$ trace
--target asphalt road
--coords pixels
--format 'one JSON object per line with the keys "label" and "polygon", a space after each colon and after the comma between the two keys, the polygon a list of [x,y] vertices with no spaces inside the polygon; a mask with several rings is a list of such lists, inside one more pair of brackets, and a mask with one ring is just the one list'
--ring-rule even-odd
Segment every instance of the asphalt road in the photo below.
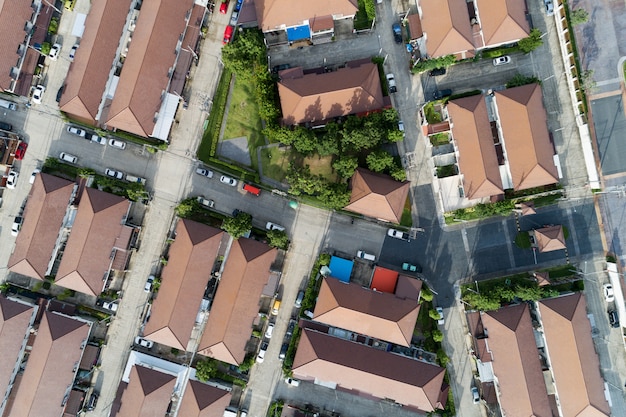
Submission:
{"label": "asphalt road", "polygon": [[591,100],[591,109],[593,116],[593,121],[601,168],[603,176],[626,172],[626,116],[624,106],[624,96],[620,94],[607,97]]}

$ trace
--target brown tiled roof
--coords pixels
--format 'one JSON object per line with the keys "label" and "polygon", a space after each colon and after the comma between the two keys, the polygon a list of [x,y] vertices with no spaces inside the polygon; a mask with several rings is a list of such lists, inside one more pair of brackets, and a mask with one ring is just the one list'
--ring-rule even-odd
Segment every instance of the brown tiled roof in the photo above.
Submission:
{"label": "brown tiled roof", "polygon": [[276,256],[277,250],[272,248],[265,244],[251,239],[241,238],[232,243],[218,287],[205,329],[199,345],[198,353],[209,356],[224,362],[237,365],[244,360],[246,343],[249,339],[252,331],[252,324],[258,314],[260,297],[264,286],[267,282],[270,274],[269,269]]}
{"label": "brown tiled roof", "polygon": [[92,368],[96,363],[99,357],[100,351],[100,347],[88,344],[85,347],[81,361],[79,365],[79,369],[88,371],[92,369]]}
{"label": "brown tiled roof", "polygon": [[392,399],[401,404],[427,412],[443,407],[440,400],[445,370],[435,365],[380,350],[364,345],[331,336],[308,329],[303,329],[293,365],[293,372],[296,377],[309,380],[315,379],[336,383],[338,388],[365,393],[381,399]]}
{"label": "brown tiled roof", "polygon": [[604,382],[600,373],[600,363],[593,344],[590,324],[587,314],[586,303],[582,293],[575,294],[544,300],[538,303],[551,365],[563,414],[563,417],[588,416],[610,416],[610,408],[604,396]]}
{"label": "brown tiled roof", "polygon": [[485,46],[488,47],[515,42],[528,36],[530,32],[530,27],[526,17],[526,6],[524,0],[477,0],[476,2],[480,15],[480,23],[484,38]]}
{"label": "brown tiled roof", "polygon": [[74,417],[78,415],[81,410],[85,396],[85,392],[77,389],[73,389],[70,393],[68,400],[65,406],[65,411],[64,409],[63,417]]}
{"label": "brown tiled roof", "polygon": [[410,276],[399,274],[395,292],[396,297],[410,299],[414,300],[419,301],[421,291],[423,283],[421,280]]}
{"label": "brown tiled roof", "polygon": [[560,225],[555,225],[534,230],[535,239],[539,252],[547,252],[557,250],[561,250],[566,248],[563,227]]}
{"label": "brown tiled roof", "polygon": [[370,62],[354,67],[346,67],[333,72],[304,74],[301,68],[281,73],[281,80],[278,84],[278,88],[283,116],[283,122],[288,125],[319,122],[341,116],[377,110],[384,107],[381,84],[377,66]]}
{"label": "brown tiled roof", "polygon": [[411,40],[419,39],[423,36],[423,32],[421,24],[421,20],[418,14],[412,14],[407,17],[407,21],[409,29],[410,35]]}
{"label": "brown tiled roof", "polygon": [[409,347],[419,312],[419,305],[415,300],[398,298],[392,294],[369,290],[357,284],[344,283],[334,278],[324,278],[320,290],[314,312],[314,320],[333,326]]}
{"label": "brown tiled roof", "polygon": [[[530,201],[519,203],[519,207],[521,211],[522,216],[536,214],[536,211],[534,206],[534,202]],[[518,204],[516,204],[516,209],[518,205]]]}
{"label": "brown tiled roof", "polygon": [[63,414],[65,400],[73,384],[77,366],[81,358],[83,344],[87,341],[90,330],[90,324],[62,315],[46,311],[43,316],[19,386],[14,387],[17,391],[13,405],[9,413],[12,416],[30,416],[35,417],[57,415]]}
{"label": "brown tiled roof", "polygon": [[333,29],[334,27],[334,21],[332,15],[327,15],[325,16],[317,16],[311,19],[310,23],[311,31],[315,33],[316,32]]}
{"label": "brown tiled roof", "polygon": [[492,364],[494,373],[498,381],[500,404],[504,414],[514,416],[525,416],[548,417],[552,416],[538,351],[535,341],[528,304],[521,304],[479,314],[483,325],[488,332],[488,338],[486,342],[492,355]]}
{"label": "brown tiled roof", "polygon": [[185,28],[187,13],[192,9],[193,0],[156,0],[143,3],[141,9],[120,77],[116,92],[111,104],[106,123],[108,128],[115,128],[146,137],[152,135],[155,124],[155,114],[160,111],[163,92],[167,90],[169,79],[168,73],[175,63],[177,43]]}
{"label": "brown tiled roof", "polygon": [[150,417],[166,415],[176,381],[176,377],[172,375],[168,374],[136,364],[132,367],[129,377],[129,382],[121,397],[121,406],[116,415],[120,417],[132,416],[135,417]]}
{"label": "brown tiled roof", "polygon": [[103,279],[108,270],[111,263],[111,254],[117,238],[122,231],[124,221],[130,206],[130,202],[124,198],[88,187],[83,193],[73,225],[56,275],[55,284],[90,295],[98,296],[101,292],[104,283]]}
{"label": "brown tiled roof", "polygon": [[188,386],[185,390],[178,413],[179,416],[190,417],[223,417],[225,408],[229,406],[232,396],[230,392],[193,380],[189,380]]}
{"label": "brown tiled roof", "polygon": [[458,160],[460,171],[463,176],[463,184],[466,197],[470,199],[488,197],[504,193],[498,163],[498,159],[487,112],[486,104],[483,95],[472,96],[450,101],[447,107],[452,123],[452,132],[458,147]]}
{"label": "brown tiled roof", "polygon": [[8,266],[11,271],[34,278],[44,279],[70,200],[74,186],[72,182],[53,176],[41,172],[36,177],[25,208],[22,227],[16,241],[16,246],[8,262]]}
{"label": "brown tiled roof", "polygon": [[24,43],[27,34],[25,30],[26,22],[32,20],[34,12],[31,2],[26,1],[4,0],[0,5],[0,38],[2,41],[0,44],[0,89],[11,89],[12,80],[10,76],[12,68],[17,66],[20,55],[17,53],[19,45]]}
{"label": "brown tiled roof", "polygon": [[366,216],[384,220],[399,224],[407,197],[409,192],[410,183],[406,181],[402,182],[396,181],[389,176],[372,172],[362,168],[358,168],[353,176],[351,180],[351,196],[349,204],[344,209],[361,214]]}
{"label": "brown tiled roof", "polygon": [[169,91],[176,94],[182,95],[184,87],[194,55],[191,51],[195,52],[200,36],[200,32],[205,13],[206,13],[206,7],[199,4],[194,4],[191,13],[182,43],[178,58],[176,63],[176,67],[169,87]]}
{"label": "brown tiled roof", "polygon": [[220,244],[223,232],[212,227],[189,220],[180,220],[177,225],[176,238],[169,251],[169,262],[163,269],[161,286],[152,307],[150,320],[146,325],[144,331],[145,337],[156,342],[182,350],[186,349],[203,296]]}
{"label": "brown tiled roof", "polygon": [[256,10],[258,25],[264,32],[278,30],[283,26],[290,27],[300,25],[306,20],[315,18],[317,16],[333,15],[339,17],[347,17],[354,16],[358,9],[358,5],[357,0],[320,0],[316,1],[304,0],[254,0]]}
{"label": "brown tiled roof", "polygon": [[131,4],[131,0],[101,0],[91,3],[91,7],[86,19],[84,33],[74,59],[70,66],[66,80],[66,85],[59,105],[61,110],[84,122],[94,123],[116,55]]}
{"label": "brown tiled roof", "polygon": [[558,173],[553,161],[554,149],[549,137],[546,112],[542,102],[542,96],[541,87],[537,84],[529,84],[524,86],[511,88],[495,93],[498,109],[498,113],[503,134],[507,157],[509,161],[514,190],[520,190],[558,183]]}
{"label": "brown tiled roof", "polygon": [[0,361],[0,394],[4,399],[4,394],[12,382],[11,380],[16,363],[20,360],[20,355],[24,339],[27,335],[34,312],[34,307],[8,299],[0,294],[0,355],[2,355],[2,361]]}
{"label": "brown tiled roof", "polygon": [[426,35],[426,44],[427,52],[430,57],[437,57],[474,50],[472,30],[466,0],[420,0],[420,6],[422,10],[422,15],[421,22],[423,31]]}

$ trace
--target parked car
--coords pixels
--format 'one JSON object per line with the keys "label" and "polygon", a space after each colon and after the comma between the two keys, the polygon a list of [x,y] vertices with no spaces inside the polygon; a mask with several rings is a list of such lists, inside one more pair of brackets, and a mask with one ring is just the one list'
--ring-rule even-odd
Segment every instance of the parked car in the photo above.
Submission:
{"label": "parked car", "polygon": [[147,280],[144,287],[144,291],[149,293],[152,289],[152,287],[155,277],[154,275],[150,275]]}
{"label": "parked car", "polygon": [[262,342],[261,345],[259,352],[257,356],[256,361],[258,363],[262,363],[264,360],[265,355],[267,351],[268,345],[268,343],[264,342]]}
{"label": "parked car", "polygon": [[6,182],[6,187],[9,189],[15,189],[17,180],[19,175],[18,171],[10,170]]}
{"label": "parked car", "polygon": [[230,21],[230,25],[234,26],[238,25],[237,24],[239,13],[238,11],[233,11]]}
{"label": "parked car", "polygon": [[614,295],[614,290],[611,284],[604,284],[603,287],[603,293],[607,302],[613,302],[615,298]]}
{"label": "parked car", "polygon": [[11,124],[4,122],[0,122],[0,130],[11,131],[12,131],[13,128]]}
{"label": "parked car", "polygon": [[304,291],[299,291],[299,292],[295,301],[294,306],[297,308],[301,308],[305,293]]}
{"label": "parked car", "polygon": [[70,60],[73,61],[75,57],[76,52],[79,45],[77,44],[75,44],[71,49],[69,55]]}
{"label": "parked car", "polygon": [[57,60],[61,49],[61,45],[57,43],[55,43],[50,49],[48,56],[51,60],[55,61]]}
{"label": "parked car", "polygon": [[243,0],[237,0],[236,4],[234,8],[235,13],[240,11],[243,4]]}
{"label": "parked car", "polygon": [[402,264],[402,268],[404,272],[405,271],[420,273],[422,272],[422,269],[420,265],[418,264],[412,264],[410,263],[406,262]]}
{"label": "parked car", "polygon": [[387,80],[389,93],[393,93],[397,92],[397,89],[395,80],[394,75],[390,73],[391,74],[386,74],[386,78]]}
{"label": "parked car", "polygon": [[404,124],[402,120],[399,120],[398,123],[398,130],[402,132],[403,137],[405,137],[405,129]]}
{"label": "parked car", "polygon": [[442,325],[445,323],[444,314],[442,307],[436,307],[436,310],[439,314],[439,320],[438,318],[437,323],[438,325]]}
{"label": "parked car", "polygon": [[135,344],[144,347],[148,349],[150,349],[153,347],[154,343],[153,341],[145,339],[141,337],[137,336],[135,339]]}
{"label": "parked car", "polygon": [[32,102],[37,104],[41,104],[42,102],[42,96],[46,89],[44,85],[38,85],[34,88],[32,96]]}
{"label": "parked car", "polygon": [[106,145],[107,141],[107,138],[94,134],[93,133],[90,137],[90,141],[101,145]]}
{"label": "parked car", "polygon": [[296,387],[297,387],[300,385],[300,381],[292,378],[290,377],[289,377],[285,379],[285,382],[289,385]]}
{"label": "parked car", "polygon": [[401,25],[397,22],[395,22],[392,26],[393,36],[394,34],[394,39],[396,43],[402,43],[403,39],[402,38],[402,32]]}
{"label": "parked car", "polygon": [[116,179],[121,180],[124,178],[124,174],[123,172],[114,170],[107,168],[105,170],[105,175]]}
{"label": "parked car", "polygon": [[265,335],[265,336],[267,339],[271,339],[273,333],[274,327],[274,323],[269,323],[266,330]]}
{"label": "parked car", "polygon": [[41,172],[40,169],[35,169],[31,174],[30,178],[29,179],[29,183],[32,184],[34,183],[37,175],[38,174]]}
{"label": "parked car", "polygon": [[23,218],[20,216],[16,216],[14,219],[14,221],[11,230],[11,235],[14,236],[18,236],[20,230],[22,225]]}
{"label": "parked car", "polygon": [[75,164],[77,163],[78,157],[75,156],[65,152],[61,152],[59,156],[59,158],[61,161],[70,163]]}
{"label": "parked car", "polygon": [[272,230],[285,231],[285,228],[282,226],[275,223],[269,222],[267,222],[266,227],[266,229],[271,231]]}
{"label": "parked car", "polygon": [[223,175],[220,178],[220,182],[234,187],[235,186],[237,185],[237,180],[234,179],[230,177]]}
{"label": "parked car", "polygon": [[92,393],[90,396],[86,406],[85,407],[86,411],[93,411],[97,405],[98,395],[96,392],[92,392]]}
{"label": "parked car", "polygon": [[65,86],[65,84],[64,84],[58,89],[56,97],[56,102],[59,103],[60,103]]}
{"label": "parked car", "polygon": [[436,68],[432,70],[429,73],[430,76],[440,76],[446,74],[446,68]]}
{"label": "parked car", "polygon": [[215,201],[207,199],[202,196],[198,196],[197,198],[197,202],[202,206],[208,208],[214,208],[215,203],[213,202]]}
{"label": "parked car", "polygon": [[197,168],[196,170],[196,174],[207,177],[208,178],[212,178],[214,174],[213,175],[213,171],[207,169],[201,168]]}
{"label": "parked car", "polygon": [[471,389],[472,399],[474,404],[478,404],[480,401],[480,397],[479,392],[477,387],[472,387]]}
{"label": "parked car", "polygon": [[546,13],[548,16],[552,16],[554,13],[554,8],[553,1],[551,0],[545,0],[545,7]]}
{"label": "parked car", "polygon": [[126,148],[126,143],[122,141],[120,141],[116,139],[109,139],[108,143],[109,145],[110,146],[118,149],[123,150]]}
{"label": "parked car", "polygon": [[272,69],[272,73],[277,74],[281,71],[290,68],[290,64],[282,64],[278,65],[275,65]]}
{"label": "parked car", "polygon": [[281,345],[281,349],[279,353],[279,360],[281,360],[282,361],[285,357],[289,347],[289,343],[286,343],[286,342]]}
{"label": "parked car", "polygon": [[79,136],[81,137],[85,137],[86,133],[86,131],[82,129],[72,126],[68,126],[67,129],[68,132]]}
{"label": "parked car", "polygon": [[376,259],[375,255],[371,254],[368,253],[362,250],[358,250],[356,256],[358,258],[374,262]]}
{"label": "parked car", "polygon": [[112,302],[104,302],[102,306],[104,308],[113,312],[116,312],[118,308],[118,303],[114,301],[110,301]]}
{"label": "parked car", "polygon": [[222,2],[220,5],[220,6],[219,10],[221,14],[226,14],[228,9],[228,1],[226,0],[227,1],[222,1]]}
{"label": "parked car", "polygon": [[434,94],[433,93],[433,97],[435,100],[439,100],[445,97],[451,96],[452,94],[452,90],[450,89],[445,89],[441,90],[436,90]]}
{"label": "parked car", "polygon": [[223,40],[223,44],[227,44],[231,41],[234,30],[234,26],[230,25],[229,25],[225,28]]}
{"label": "parked car", "polygon": [[293,331],[295,330],[296,321],[294,319],[290,319],[286,332],[286,336],[289,337],[293,335]]}
{"label": "parked car", "polygon": [[24,158],[28,145],[27,143],[23,141],[19,143],[17,148],[15,152],[15,156],[14,156],[16,160],[21,160]]}
{"label": "parked car", "polygon": [[613,328],[617,328],[620,326],[618,313],[614,310],[610,310],[609,312],[608,310],[609,321],[610,323]]}
{"label": "parked car", "polygon": [[387,235],[394,238],[404,240],[406,241],[410,241],[410,237],[408,233],[395,229],[391,228],[387,230]]}
{"label": "parked car", "polygon": [[493,59],[493,64],[494,66],[498,66],[508,64],[512,61],[511,60],[510,56],[502,56]]}

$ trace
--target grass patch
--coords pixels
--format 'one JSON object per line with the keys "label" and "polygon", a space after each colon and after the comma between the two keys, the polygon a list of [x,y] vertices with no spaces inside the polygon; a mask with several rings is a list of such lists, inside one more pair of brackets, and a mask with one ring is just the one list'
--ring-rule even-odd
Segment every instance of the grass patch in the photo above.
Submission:
{"label": "grass patch", "polygon": [[201,143],[198,149],[197,156],[203,162],[208,163],[211,157],[215,156],[221,127],[224,116],[226,103],[228,95],[232,74],[228,69],[224,68],[213,99],[213,103],[206,126]]}
{"label": "grass patch", "polygon": [[623,67],[623,80],[626,84],[626,62],[624,62]]}
{"label": "grass patch", "polygon": [[315,155],[306,157],[303,159],[302,164],[304,166],[309,166],[311,174],[316,175],[320,175],[325,178],[330,182],[337,182],[337,174],[333,170],[331,165],[332,163],[332,156],[319,157],[316,153]]}
{"label": "grass patch", "polygon": [[447,103],[451,100],[459,99],[461,98],[473,96],[482,94],[482,90],[473,90],[469,91],[457,94],[454,94],[444,99]]}
{"label": "grass patch", "polygon": [[442,120],[441,114],[435,111],[434,108],[434,102],[430,102],[424,106],[424,113],[428,123],[433,124],[440,123]]}
{"label": "grass patch", "polygon": [[448,165],[444,166],[436,167],[437,169],[437,174],[438,178],[443,178],[453,176],[457,174],[457,170],[455,165]]}
{"label": "grass patch", "polygon": [[523,232],[523,231],[518,233],[515,239],[515,244],[520,248],[525,249],[529,249],[531,246],[530,236],[529,236],[528,232]]}
{"label": "grass patch", "polygon": [[278,181],[283,182],[285,179],[288,171],[290,167],[290,163],[296,158],[290,148],[283,148],[276,146],[268,148],[261,149],[261,160],[263,175]]}
{"label": "grass patch", "polygon": [[413,226],[412,219],[412,204],[409,196],[407,199],[404,206],[400,222],[401,227],[402,226],[409,227],[409,228]]}
{"label": "grass patch", "polygon": [[251,81],[250,83],[238,82],[236,78],[234,84],[230,98],[230,104],[224,132],[224,139],[230,139],[240,137],[246,137],[248,141],[248,145],[253,168],[258,169],[258,161],[256,157],[256,148],[265,144],[262,132],[262,123],[259,115],[259,111],[255,93],[256,86]]}
{"label": "grass patch", "polygon": [[430,142],[432,146],[437,146],[446,145],[450,143],[449,134],[447,133],[438,133],[430,136],[429,137]]}
{"label": "grass patch", "polygon": [[562,194],[560,193],[556,193],[558,194],[553,194],[539,197],[532,200],[534,204],[535,208],[548,206],[551,205],[556,204],[561,197],[562,199]]}
{"label": "grass patch", "polygon": [[521,52],[520,48],[517,46],[513,46],[511,47],[502,47],[481,51],[480,57],[486,59],[490,59],[495,58],[509,54]]}

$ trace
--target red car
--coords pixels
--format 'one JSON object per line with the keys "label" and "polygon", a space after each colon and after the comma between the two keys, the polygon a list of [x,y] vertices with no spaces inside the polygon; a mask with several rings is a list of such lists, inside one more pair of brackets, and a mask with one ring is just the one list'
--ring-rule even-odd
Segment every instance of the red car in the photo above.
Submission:
{"label": "red car", "polygon": [[234,30],[234,26],[230,25],[226,27],[224,34],[223,44],[225,44],[229,43],[232,37]]}
{"label": "red car", "polygon": [[26,150],[27,150],[28,144],[24,142],[20,142],[16,150],[15,155],[15,159],[17,160],[21,160],[24,158]]}
{"label": "red car", "polygon": [[225,14],[227,13],[228,5],[228,1],[223,1],[220,6],[220,10],[219,8],[220,13]]}

